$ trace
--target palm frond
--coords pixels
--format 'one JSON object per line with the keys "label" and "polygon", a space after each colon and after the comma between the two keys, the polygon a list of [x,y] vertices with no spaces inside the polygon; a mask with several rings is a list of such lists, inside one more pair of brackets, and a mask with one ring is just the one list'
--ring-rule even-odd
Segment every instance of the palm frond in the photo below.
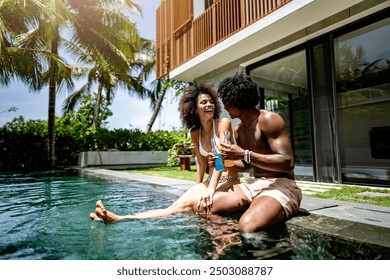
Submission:
{"label": "palm frond", "polygon": [[63,113],[67,113],[71,111],[74,111],[76,107],[80,102],[85,94],[88,93],[89,88],[87,84],[83,85],[83,86],[66,98],[62,106],[62,109]]}

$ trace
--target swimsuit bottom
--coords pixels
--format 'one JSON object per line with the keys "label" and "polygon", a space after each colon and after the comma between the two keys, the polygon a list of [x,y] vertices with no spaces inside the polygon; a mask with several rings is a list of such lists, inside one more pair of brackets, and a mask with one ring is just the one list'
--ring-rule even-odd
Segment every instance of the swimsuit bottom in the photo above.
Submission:
{"label": "swimsuit bottom", "polygon": [[287,218],[289,218],[298,212],[302,198],[302,193],[301,189],[297,186],[295,180],[284,178],[269,179],[263,178],[249,178],[246,182],[238,185],[242,190],[247,197],[250,202],[257,198],[263,196],[268,196],[273,198],[279,202],[283,208]]}
{"label": "swimsuit bottom", "polygon": [[[239,180],[239,176],[227,175],[225,176],[221,176],[218,182],[219,184],[224,183],[230,180],[235,180],[235,179]],[[211,176],[210,175],[207,179],[207,181],[209,184],[211,180]]]}

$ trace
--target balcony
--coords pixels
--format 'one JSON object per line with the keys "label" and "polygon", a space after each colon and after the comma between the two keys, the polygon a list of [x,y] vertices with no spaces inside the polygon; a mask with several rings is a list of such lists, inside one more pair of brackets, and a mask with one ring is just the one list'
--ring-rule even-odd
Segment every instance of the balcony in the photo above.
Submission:
{"label": "balcony", "polygon": [[165,0],[157,10],[157,36],[156,41],[157,47],[157,66],[156,70],[157,78],[162,78],[166,76],[173,70],[218,44],[240,31],[272,13],[293,0],[214,0],[212,5],[197,17],[193,18],[193,0]]}

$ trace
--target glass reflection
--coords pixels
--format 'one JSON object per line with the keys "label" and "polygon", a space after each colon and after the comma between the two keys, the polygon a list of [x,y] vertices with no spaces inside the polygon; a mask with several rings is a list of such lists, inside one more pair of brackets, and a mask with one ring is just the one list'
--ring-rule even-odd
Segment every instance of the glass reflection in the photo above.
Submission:
{"label": "glass reflection", "polygon": [[310,123],[309,102],[307,79],[306,57],[305,51],[301,51],[253,69],[250,74],[254,80],[260,87],[264,89],[264,109],[276,112],[284,118],[292,142],[295,155],[296,164],[295,173],[297,179],[308,180],[313,180],[311,141]]}
{"label": "glass reflection", "polygon": [[380,184],[390,180],[390,118],[389,114],[390,108],[390,47],[390,18],[378,22],[339,37],[334,40],[335,55],[337,102],[338,106],[339,126],[343,180],[347,182],[371,182]]}

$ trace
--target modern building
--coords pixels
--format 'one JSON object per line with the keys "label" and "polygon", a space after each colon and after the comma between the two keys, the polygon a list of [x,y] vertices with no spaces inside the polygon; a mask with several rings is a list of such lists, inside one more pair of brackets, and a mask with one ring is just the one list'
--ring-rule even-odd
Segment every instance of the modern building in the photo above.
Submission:
{"label": "modern building", "polygon": [[380,0],[164,0],[157,11],[157,78],[169,77],[181,81],[193,81],[206,80],[217,86],[222,79],[241,71],[253,77],[263,92],[259,107],[278,112],[285,119],[292,142],[296,158],[296,175],[298,179],[321,182],[390,186],[390,1]]}

